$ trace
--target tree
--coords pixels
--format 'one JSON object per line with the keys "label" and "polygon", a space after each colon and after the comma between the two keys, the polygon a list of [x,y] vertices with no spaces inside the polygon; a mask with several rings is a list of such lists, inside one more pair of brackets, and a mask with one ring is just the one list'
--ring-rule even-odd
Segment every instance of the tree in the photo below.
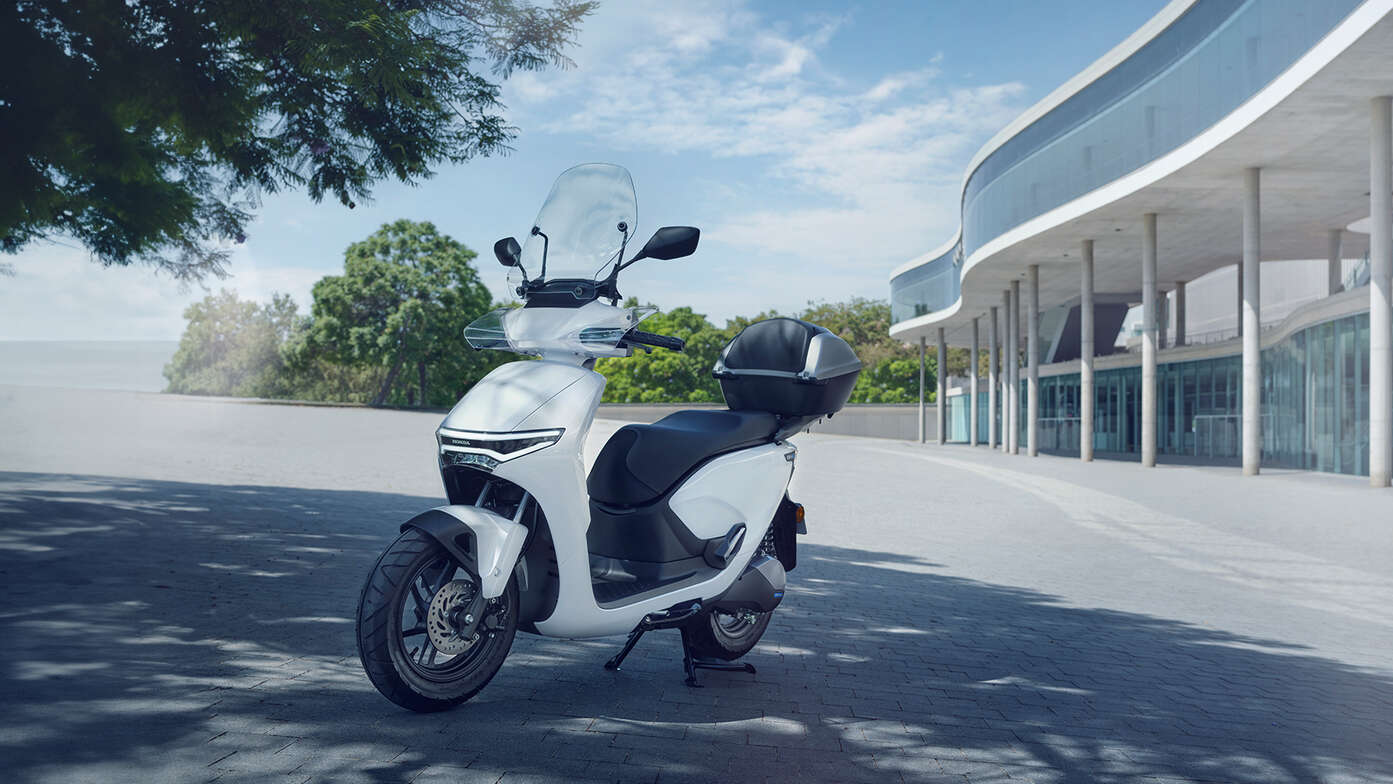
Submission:
{"label": "tree", "polygon": [[[630,358],[605,358],[597,361],[595,369],[608,379],[602,401],[620,403],[718,402],[723,399],[717,381],[710,375],[718,354],[728,339],[727,335],[710,324],[705,317],[684,306],[648,318],[639,327],[645,331],[680,337],[687,342],[682,353],[655,348],[651,354],[638,351]],[[637,300],[631,298],[623,304],[627,307],[637,306]]]}
{"label": "tree", "polygon": [[371,405],[385,404],[403,367],[414,367],[419,398],[412,394],[422,407],[429,404],[428,369],[460,381],[477,377],[491,359],[471,350],[463,337],[464,327],[488,310],[492,298],[470,263],[476,253],[439,231],[430,223],[401,220],[385,225],[364,241],[352,244],[345,253],[345,274],[325,277],[314,285],[312,322],[302,344],[293,349],[299,367],[314,357],[323,357],[343,365],[386,369]]}
{"label": "tree", "polygon": [[189,306],[184,313],[188,323],[177,350],[164,372],[170,393],[267,397],[276,396],[283,391],[280,376],[283,366],[280,347],[297,327],[299,320],[295,303],[288,295],[274,295],[271,303],[265,305],[239,299],[235,292],[224,289]]}
{"label": "tree", "polygon": [[890,337],[891,313],[888,301],[854,297],[848,301],[833,303],[811,303],[798,317],[826,328],[837,334],[854,347],[865,366],[875,365],[888,358],[908,358],[909,350],[901,342]]}
{"label": "tree", "polygon": [[65,234],[81,241],[105,266],[147,262],[186,280],[224,274],[228,241],[242,242],[259,192],[304,188],[315,202],[327,194],[349,207],[370,197],[373,184],[387,177],[418,184],[439,164],[502,152],[517,132],[499,115],[499,86],[476,71],[487,60],[494,76],[571,64],[563,53],[595,3],[562,0],[544,9],[519,0],[279,0],[272,3],[206,0],[21,0],[0,6],[0,139],[0,249],[14,253],[36,239]]}
{"label": "tree", "polygon": [[[918,347],[911,347],[890,336],[891,314],[889,302],[855,297],[848,301],[835,303],[811,303],[799,318],[827,327],[849,343],[862,361],[863,369],[849,400],[854,403],[909,403],[918,401]],[[928,397],[932,399],[937,369],[935,357],[929,356],[926,374]],[[953,366],[951,355],[948,364],[950,371]]]}
{"label": "tree", "polygon": [[[918,402],[919,368],[917,358],[912,360],[899,358],[885,360],[863,368],[851,395],[850,402],[889,404]],[[936,362],[934,358],[927,358],[925,371],[926,401],[933,401],[936,396]]]}

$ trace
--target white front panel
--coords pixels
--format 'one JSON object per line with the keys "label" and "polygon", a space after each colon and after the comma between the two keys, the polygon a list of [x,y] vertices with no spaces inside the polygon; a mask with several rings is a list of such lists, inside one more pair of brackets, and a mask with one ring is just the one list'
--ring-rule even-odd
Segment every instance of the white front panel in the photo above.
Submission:
{"label": "white front panel", "polygon": [[[560,392],[580,380],[599,375],[574,364],[544,361],[518,361],[499,366],[474,385],[445,418],[443,426],[449,429],[484,432],[508,432],[516,429],[525,418],[537,411]],[[599,383],[601,390],[604,384],[601,376]]]}
{"label": "white front panel", "polygon": [[746,523],[750,538],[758,532],[762,538],[763,525],[771,520],[791,475],[793,464],[785,456],[793,447],[772,445],[770,447],[744,450],[717,458],[704,466],[684,482],[671,499],[670,506],[690,531],[702,539],[722,537],[737,523]]}

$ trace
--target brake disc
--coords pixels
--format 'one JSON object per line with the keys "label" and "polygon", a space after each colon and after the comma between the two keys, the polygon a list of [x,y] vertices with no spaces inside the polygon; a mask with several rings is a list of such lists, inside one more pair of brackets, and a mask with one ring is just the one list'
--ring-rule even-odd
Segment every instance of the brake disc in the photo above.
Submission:
{"label": "brake disc", "polygon": [[474,619],[456,618],[468,608],[474,598],[475,588],[471,581],[454,580],[444,586],[433,596],[429,605],[426,622],[427,633],[433,646],[442,653],[452,656],[466,652],[478,639],[477,632],[467,638],[460,634],[458,623],[472,624]]}

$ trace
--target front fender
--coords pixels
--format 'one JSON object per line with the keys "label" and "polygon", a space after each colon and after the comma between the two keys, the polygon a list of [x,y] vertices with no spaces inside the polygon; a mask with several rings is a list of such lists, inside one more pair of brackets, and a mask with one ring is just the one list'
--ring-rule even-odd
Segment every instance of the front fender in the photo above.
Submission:
{"label": "front fender", "polygon": [[526,527],[481,508],[464,505],[447,505],[423,512],[402,524],[401,532],[413,527],[431,536],[457,560],[479,576],[484,598],[491,599],[501,595],[524,546],[528,532]]}

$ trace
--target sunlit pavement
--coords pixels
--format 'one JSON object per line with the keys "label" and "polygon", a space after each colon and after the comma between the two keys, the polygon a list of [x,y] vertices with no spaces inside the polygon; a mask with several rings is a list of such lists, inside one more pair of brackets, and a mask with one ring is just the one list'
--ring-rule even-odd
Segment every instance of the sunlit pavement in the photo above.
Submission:
{"label": "sunlit pavement", "polygon": [[439,416],[367,410],[260,405],[133,394],[0,388],[0,779],[7,781],[752,781],[1393,781],[1393,493],[1370,491],[1362,479],[1278,472],[1243,480],[1236,470],[1140,466],[836,437],[801,437],[794,496],[808,507],[808,529],[784,604],[751,660],[759,674],[703,673],[704,690],[683,686],[676,633],[650,634],[617,674],[600,668],[622,639],[570,642],[520,635],[499,677],[475,700],[449,713],[421,716],[399,710],[377,695],[361,673],[353,644],[352,613],[362,579],[403,518],[442,501],[430,436]]}

